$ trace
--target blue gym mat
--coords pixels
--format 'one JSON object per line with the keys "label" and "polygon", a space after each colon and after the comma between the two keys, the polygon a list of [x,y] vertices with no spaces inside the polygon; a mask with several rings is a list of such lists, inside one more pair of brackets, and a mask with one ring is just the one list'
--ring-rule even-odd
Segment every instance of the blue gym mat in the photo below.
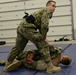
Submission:
{"label": "blue gym mat", "polygon": [[[21,69],[11,72],[5,72],[0,75],[76,75],[76,68],[75,70],[76,66],[76,44],[73,44],[69,46],[62,54],[62,55],[66,55],[71,57],[72,59],[72,63],[68,66],[60,65],[62,69],[62,71],[60,72],[51,74],[47,74],[43,71],[39,71],[25,68],[26,69],[22,68]],[[0,59],[2,60],[6,60],[8,55],[8,54],[12,48],[14,46],[0,46]],[[54,46],[62,47],[62,49],[64,49],[70,44],[58,44],[57,46],[57,44]],[[33,45],[27,45],[26,48],[29,49],[35,49],[37,48]],[[4,67],[5,66],[0,66],[0,71],[2,71]]]}

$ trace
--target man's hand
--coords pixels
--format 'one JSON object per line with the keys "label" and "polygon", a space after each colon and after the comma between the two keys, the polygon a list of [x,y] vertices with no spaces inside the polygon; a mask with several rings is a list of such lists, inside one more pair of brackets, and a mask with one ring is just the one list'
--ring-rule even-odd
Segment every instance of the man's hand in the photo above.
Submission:
{"label": "man's hand", "polygon": [[47,39],[43,40],[47,43],[48,43],[48,40]]}
{"label": "man's hand", "polygon": [[47,39],[43,40],[49,45],[48,40]]}
{"label": "man's hand", "polygon": [[30,64],[32,63],[32,60],[30,60],[27,58],[24,59],[25,63]]}
{"label": "man's hand", "polygon": [[33,57],[33,54],[31,53],[32,54],[28,54],[26,58],[24,60],[25,63],[30,64],[31,64],[33,60],[32,61]]}
{"label": "man's hand", "polygon": [[47,39],[44,40],[48,45],[50,48],[51,46],[48,41]]}

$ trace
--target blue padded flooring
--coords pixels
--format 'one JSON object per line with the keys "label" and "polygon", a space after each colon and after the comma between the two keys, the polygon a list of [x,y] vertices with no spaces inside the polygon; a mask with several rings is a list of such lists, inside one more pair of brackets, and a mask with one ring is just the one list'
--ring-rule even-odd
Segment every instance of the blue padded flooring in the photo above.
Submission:
{"label": "blue padded flooring", "polygon": [[[72,59],[72,63],[68,66],[60,65],[62,69],[62,71],[57,73],[50,74],[46,74],[44,71],[40,71],[24,68],[26,69],[22,68],[21,69],[11,72],[5,72],[1,74],[4,75],[76,75],[76,44],[72,44],[72,45],[68,47],[65,51],[65,52],[62,53],[62,55],[66,55],[71,57]],[[0,59],[2,60],[6,60],[7,58],[8,54],[12,48],[14,46],[0,46]],[[57,45],[54,44],[55,46],[62,47],[63,50],[65,48],[69,45],[67,44],[57,44],[59,45],[55,44]],[[37,48],[33,45],[27,45],[26,48],[29,49],[35,49]],[[0,71],[2,71],[4,67],[5,66],[0,66]]]}

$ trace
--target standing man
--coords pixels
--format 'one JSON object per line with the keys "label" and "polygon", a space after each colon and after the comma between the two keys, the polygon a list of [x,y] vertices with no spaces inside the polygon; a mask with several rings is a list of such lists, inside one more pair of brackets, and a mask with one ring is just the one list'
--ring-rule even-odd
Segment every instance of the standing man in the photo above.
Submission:
{"label": "standing man", "polygon": [[46,43],[46,38],[48,30],[49,20],[51,18],[54,11],[56,7],[56,2],[51,0],[46,3],[46,7],[38,11],[33,13],[25,18],[24,18],[20,24],[17,29],[17,35],[15,47],[13,48],[8,56],[7,61],[5,67],[5,69],[12,63],[16,56],[18,56],[24,49],[29,40],[33,43],[34,43],[34,44],[38,49],[42,56],[44,57],[45,63],[47,63],[47,72],[49,72],[49,73],[61,71],[61,68],[59,67],[55,67],[52,63],[50,57],[49,47],[47,41]]}

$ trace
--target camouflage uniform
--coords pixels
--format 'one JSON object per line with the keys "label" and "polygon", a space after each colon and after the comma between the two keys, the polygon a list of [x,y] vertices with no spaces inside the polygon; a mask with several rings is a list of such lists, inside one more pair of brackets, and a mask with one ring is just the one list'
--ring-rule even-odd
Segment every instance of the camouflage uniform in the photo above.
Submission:
{"label": "camouflage uniform", "polygon": [[35,19],[34,23],[29,23],[25,20],[27,19],[23,19],[19,26],[18,25],[17,31],[17,35],[16,42],[15,46],[10,53],[7,60],[10,62],[12,62],[16,56],[18,56],[24,49],[29,40],[34,43],[36,47],[37,47],[39,51],[44,57],[45,62],[49,62],[50,60],[50,54],[48,44],[43,41],[47,38],[46,37],[48,30],[48,28],[49,20],[52,15],[52,13],[49,9],[45,8],[44,8],[40,10],[32,14],[32,15]]}
{"label": "camouflage uniform", "polygon": [[[23,62],[23,66],[25,66],[29,68],[40,70],[45,70],[47,66],[46,65],[45,60],[44,62],[44,57],[41,57],[40,54],[35,56],[32,63],[30,64],[25,63],[27,62]],[[51,46],[50,49],[50,58],[53,59],[58,56],[58,54],[62,53],[61,52],[61,49],[55,46]],[[29,48],[29,50],[25,50],[16,58],[19,59],[20,59],[21,63],[23,59],[27,57],[25,56],[29,53],[27,52],[31,51],[34,55],[35,53],[38,54],[38,50],[31,50]],[[37,58],[37,60],[34,60],[35,59]]]}

